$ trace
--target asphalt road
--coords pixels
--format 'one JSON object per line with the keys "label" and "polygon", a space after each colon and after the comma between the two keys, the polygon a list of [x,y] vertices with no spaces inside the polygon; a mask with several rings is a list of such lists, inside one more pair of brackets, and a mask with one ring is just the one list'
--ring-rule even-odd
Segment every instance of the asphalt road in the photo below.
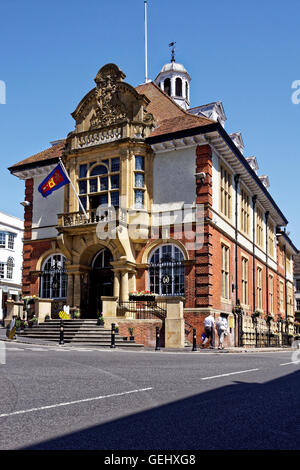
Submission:
{"label": "asphalt road", "polygon": [[6,364],[0,364],[0,449],[122,449],[167,450],[232,449],[298,449],[300,432],[300,363],[292,362],[291,352],[225,354],[195,353],[176,353],[136,351],[79,349],[64,347],[35,346],[6,343]]}

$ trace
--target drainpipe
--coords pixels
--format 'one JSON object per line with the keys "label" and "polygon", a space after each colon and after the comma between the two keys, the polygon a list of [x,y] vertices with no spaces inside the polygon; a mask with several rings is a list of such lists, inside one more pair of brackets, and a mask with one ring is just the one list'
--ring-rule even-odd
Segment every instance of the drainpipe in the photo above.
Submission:
{"label": "drainpipe", "polygon": [[256,219],[255,214],[256,216],[256,210],[255,212],[256,206],[257,197],[255,194],[252,198],[253,210],[253,312],[255,312],[256,304],[256,289],[255,282],[256,276],[255,267],[255,246],[256,228]]}
{"label": "drainpipe", "polygon": [[[236,306],[240,305],[240,302],[238,294],[238,188],[240,177],[238,174],[234,176],[235,186],[235,304]],[[242,346],[242,319],[240,314],[235,313],[236,317],[236,321],[238,333],[237,338],[238,342],[238,346]]]}
{"label": "drainpipe", "polygon": [[236,174],[234,178],[235,184],[235,236],[235,304],[239,306],[238,287],[238,187],[239,183],[240,175]]}
{"label": "drainpipe", "polygon": [[267,316],[269,313],[269,300],[268,281],[268,239],[268,225],[269,213],[268,210],[265,214],[266,233],[266,310]]}
{"label": "drainpipe", "polygon": [[284,272],[285,278],[285,310],[286,328],[286,332],[287,330],[287,259],[286,246],[284,246],[284,264],[285,274]]}

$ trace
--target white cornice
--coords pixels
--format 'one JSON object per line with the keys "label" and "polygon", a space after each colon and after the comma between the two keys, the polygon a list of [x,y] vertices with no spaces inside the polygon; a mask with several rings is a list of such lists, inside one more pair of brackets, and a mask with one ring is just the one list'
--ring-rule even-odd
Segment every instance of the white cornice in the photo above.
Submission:
{"label": "white cornice", "polygon": [[43,176],[47,176],[57,165],[57,163],[54,164],[45,166],[31,168],[29,169],[18,171],[14,171],[12,174],[22,180],[26,180],[31,178]]}
{"label": "white cornice", "polygon": [[222,157],[230,166],[235,174],[239,174],[241,178],[241,182],[246,184],[250,191],[252,195],[257,195],[258,200],[264,209],[265,211],[269,211],[270,215],[274,221],[278,226],[285,226],[286,224],[271,202],[266,195],[264,191],[260,188],[258,184],[245,167],[238,159],[234,153],[224,140],[220,134],[216,132],[212,132],[214,133],[206,134],[207,143],[210,145],[217,155]]}
{"label": "white cornice", "polygon": [[194,147],[198,145],[206,145],[207,143],[203,135],[195,135],[197,136],[183,137],[185,138],[176,139],[159,143],[152,144],[152,148],[155,153],[158,154],[186,148]]}

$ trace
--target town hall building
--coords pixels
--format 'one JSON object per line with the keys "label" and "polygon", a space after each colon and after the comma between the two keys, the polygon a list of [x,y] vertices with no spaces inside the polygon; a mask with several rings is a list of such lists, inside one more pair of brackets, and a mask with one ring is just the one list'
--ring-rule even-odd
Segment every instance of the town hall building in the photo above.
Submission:
{"label": "town hall building", "polygon": [[[52,142],[51,147],[10,167],[10,173],[25,181],[25,221],[23,275],[23,294],[51,300],[51,314],[54,319],[65,304],[80,311],[81,318],[94,319],[101,312],[108,322],[135,326],[139,342],[150,345],[154,326],[158,324],[163,332],[165,319],[169,319],[169,337],[178,333],[179,345],[183,345],[183,339],[191,339],[192,329],[196,328],[198,339],[203,331],[203,318],[210,313],[216,318],[224,315],[228,320],[227,345],[255,345],[258,330],[278,335],[279,320],[286,333],[292,334],[294,318],[293,256],[298,252],[286,232],[288,221],[270,194],[268,176],[259,176],[256,156],[244,157],[244,145],[241,133],[228,134],[225,129],[226,115],[221,101],[190,108],[191,78],[184,66],[173,60],[163,67],[156,79],[135,88],[125,81],[125,75],[115,64],[107,64],[100,69],[95,78],[96,86],[82,99],[73,113],[75,128],[62,140]],[[58,164],[61,158],[76,192],[68,185],[44,199],[38,189],[42,181]],[[144,308],[137,308],[137,295],[153,294],[156,300]],[[170,305],[179,307],[172,323],[166,312],[172,312]]]}

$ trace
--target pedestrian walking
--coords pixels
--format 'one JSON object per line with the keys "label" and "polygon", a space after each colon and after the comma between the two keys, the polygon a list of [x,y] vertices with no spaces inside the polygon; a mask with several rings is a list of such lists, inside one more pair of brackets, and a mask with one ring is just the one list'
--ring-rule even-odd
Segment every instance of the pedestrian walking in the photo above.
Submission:
{"label": "pedestrian walking", "polygon": [[210,314],[205,318],[204,322],[205,338],[203,342],[201,347],[204,348],[209,339],[210,341],[210,346],[209,346],[212,350],[214,347],[213,343],[214,339],[214,330],[215,320],[212,314]]}
{"label": "pedestrian walking", "polygon": [[224,338],[227,334],[228,323],[227,322],[227,318],[221,315],[216,325],[219,341],[218,349],[224,349],[223,343],[224,339]]}

